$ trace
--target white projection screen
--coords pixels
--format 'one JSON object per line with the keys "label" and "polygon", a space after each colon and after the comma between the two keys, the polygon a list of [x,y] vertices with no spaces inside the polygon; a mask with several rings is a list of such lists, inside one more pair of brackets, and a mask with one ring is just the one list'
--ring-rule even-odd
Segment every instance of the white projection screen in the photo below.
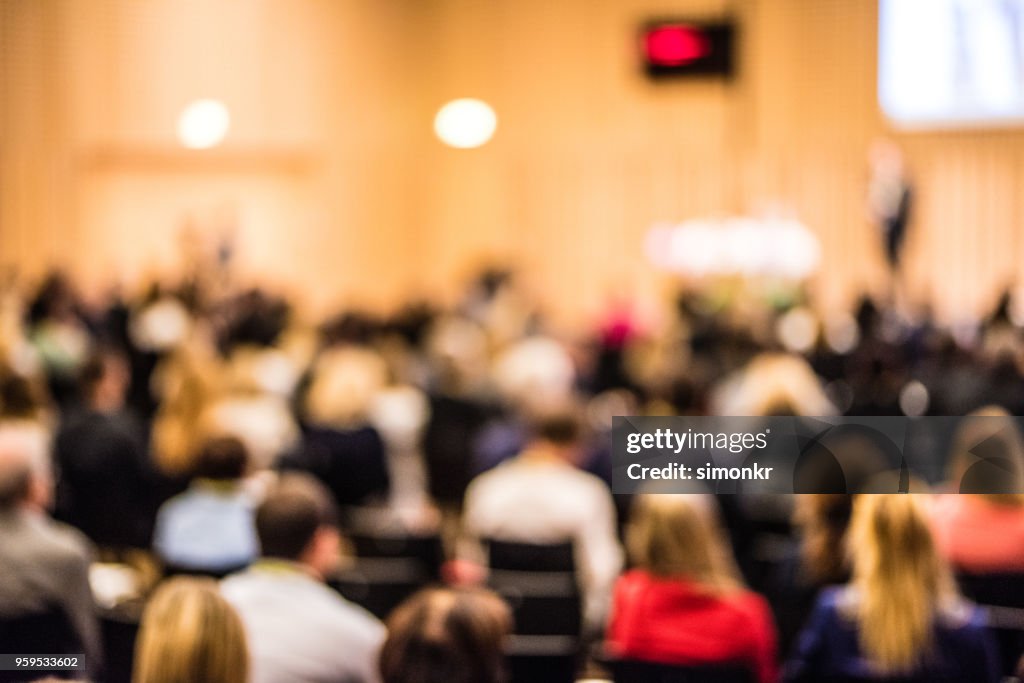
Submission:
{"label": "white projection screen", "polygon": [[902,128],[995,127],[1024,125],[1024,0],[880,0],[878,86],[880,104],[885,115],[894,126]]}

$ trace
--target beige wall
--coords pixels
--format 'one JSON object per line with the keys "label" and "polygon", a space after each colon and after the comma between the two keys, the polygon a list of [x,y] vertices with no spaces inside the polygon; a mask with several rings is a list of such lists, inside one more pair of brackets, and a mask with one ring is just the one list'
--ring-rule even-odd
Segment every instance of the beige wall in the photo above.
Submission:
{"label": "beige wall", "polygon": [[[482,257],[515,261],[552,310],[573,321],[587,316],[624,280],[635,293],[656,293],[667,285],[643,263],[642,237],[653,222],[783,207],[801,218],[821,236],[825,260],[813,291],[821,307],[844,306],[863,288],[883,288],[880,249],[864,213],[865,151],[872,138],[886,131],[875,100],[876,0],[207,0],[0,0],[0,262],[36,273],[51,262],[67,264],[94,281],[115,272],[129,278],[176,267],[177,234],[190,220],[201,233],[237,226],[243,271],[293,285],[314,308],[345,301],[386,307],[414,293],[452,294],[469,266]],[[1019,269],[1024,201],[1024,132],[1008,130],[897,135],[908,152],[919,190],[916,230],[908,246],[911,292],[950,317],[982,308]],[[660,15],[717,16],[727,10],[741,20],[739,77],[731,82],[650,83],[636,68],[633,32],[642,19]],[[482,97],[499,112],[499,134],[480,150],[450,150],[432,138],[431,119],[438,106],[460,95]],[[174,136],[175,117],[188,100],[203,96],[221,97],[234,114],[230,139],[208,155],[179,152]]]}

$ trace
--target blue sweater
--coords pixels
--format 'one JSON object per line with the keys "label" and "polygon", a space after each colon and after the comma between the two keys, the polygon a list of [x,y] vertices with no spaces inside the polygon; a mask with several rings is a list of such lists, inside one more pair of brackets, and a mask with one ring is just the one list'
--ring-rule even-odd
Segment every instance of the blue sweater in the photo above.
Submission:
{"label": "blue sweater", "polygon": [[794,654],[785,666],[783,678],[786,682],[819,681],[868,681],[885,680],[910,682],[967,681],[974,683],[996,683],[1000,680],[998,652],[995,641],[985,625],[982,612],[975,607],[971,607],[966,617],[958,620],[941,618],[935,627],[934,646],[917,670],[905,676],[893,677],[878,676],[860,650],[857,626],[841,609],[841,605],[851,599],[847,588],[835,587],[823,590],[797,642]]}

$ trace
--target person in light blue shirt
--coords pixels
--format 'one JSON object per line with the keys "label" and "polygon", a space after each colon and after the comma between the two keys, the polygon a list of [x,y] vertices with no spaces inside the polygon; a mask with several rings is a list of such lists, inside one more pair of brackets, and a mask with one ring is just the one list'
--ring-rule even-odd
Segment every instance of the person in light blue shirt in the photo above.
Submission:
{"label": "person in light blue shirt", "polygon": [[258,503],[242,483],[248,464],[248,454],[241,441],[233,437],[213,438],[205,444],[198,458],[195,478],[187,491],[167,501],[159,510],[154,535],[154,549],[170,572],[197,573],[222,576],[249,565],[259,555],[259,545],[255,529],[255,508]]}

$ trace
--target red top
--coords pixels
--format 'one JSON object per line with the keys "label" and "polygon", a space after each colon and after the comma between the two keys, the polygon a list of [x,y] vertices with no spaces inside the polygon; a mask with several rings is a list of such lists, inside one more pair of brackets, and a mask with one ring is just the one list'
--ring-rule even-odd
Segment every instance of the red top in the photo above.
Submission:
{"label": "red top", "polygon": [[662,579],[641,570],[632,570],[621,576],[615,586],[607,646],[614,656],[668,664],[696,665],[732,662],[749,664],[760,683],[773,683],[777,680],[776,635],[770,610],[766,601],[755,593],[743,590],[724,595],[709,594],[694,582],[684,579]]}
{"label": "red top", "polygon": [[1010,505],[999,505],[979,496],[969,495],[941,495],[934,501],[932,511],[933,530],[938,547],[949,560],[960,569],[972,573],[1024,572],[1024,508]]}

